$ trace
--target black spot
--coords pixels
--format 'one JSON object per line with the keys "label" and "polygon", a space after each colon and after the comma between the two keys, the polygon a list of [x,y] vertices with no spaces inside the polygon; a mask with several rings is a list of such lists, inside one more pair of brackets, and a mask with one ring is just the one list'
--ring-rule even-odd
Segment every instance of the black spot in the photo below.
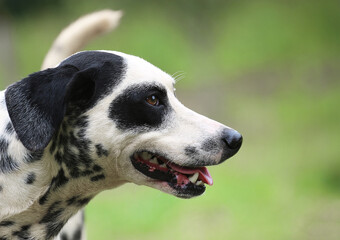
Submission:
{"label": "black spot", "polygon": [[99,157],[106,156],[108,156],[108,151],[105,149],[104,148],[102,144],[97,144],[95,145],[96,149],[96,152]]}
{"label": "black spot", "polygon": [[198,151],[196,147],[192,146],[186,146],[184,150],[186,155],[190,157],[192,157],[198,154]]}
{"label": "black spot", "polygon": [[46,239],[50,239],[58,235],[58,234],[66,223],[67,222],[61,221],[59,222],[48,222],[46,225]]}
{"label": "black spot", "polygon": [[57,235],[65,224],[66,223],[65,221],[61,221],[60,218],[61,217],[63,212],[64,212],[64,208],[61,205],[61,201],[57,201],[52,204],[49,207],[46,213],[43,217],[39,222],[41,224],[46,224],[46,239],[49,239]]}
{"label": "black spot", "polygon": [[69,239],[67,235],[65,234],[67,233],[62,233],[60,237],[61,237],[61,240],[72,240],[70,239]]}
{"label": "black spot", "polygon": [[14,222],[12,221],[3,221],[1,222],[0,223],[0,227],[4,227],[3,226],[5,227],[14,225]]}
{"label": "black spot", "polygon": [[32,226],[30,225],[25,225],[21,227],[20,230],[16,231],[15,230],[12,234],[13,236],[17,236],[19,239],[28,240],[32,239],[32,237],[30,233],[29,232],[29,228]]}
{"label": "black spot", "polygon": [[0,141],[0,154],[2,154],[7,153],[8,149],[8,145],[9,145],[8,141],[5,141],[7,140],[1,138]]}
{"label": "black spot", "polygon": [[91,170],[85,170],[81,172],[80,175],[83,176],[88,176],[93,174],[94,172]]}
{"label": "black spot", "polygon": [[90,157],[89,146],[91,142],[88,140],[83,140],[79,142],[81,142],[82,148],[78,148],[79,152],[78,159],[85,167],[89,168],[91,163],[93,162],[93,159]]}
{"label": "black spot", "polygon": [[44,205],[46,203],[47,199],[47,198],[50,193],[51,186],[50,186],[44,195],[39,199],[39,203],[40,205]]}
{"label": "black spot", "polygon": [[3,188],[0,184],[0,192],[4,191],[3,190]]}
{"label": "black spot", "polygon": [[72,169],[70,170],[70,174],[72,177],[73,178],[77,178],[81,176],[82,176],[81,173],[81,171],[77,168]]}
{"label": "black spot", "polygon": [[77,134],[77,137],[80,138],[85,138],[86,130],[87,129],[83,128],[79,130]]}
{"label": "black spot", "polygon": [[74,125],[77,127],[82,128],[87,128],[88,126],[88,117],[84,115],[84,116],[79,117],[76,121]]}
{"label": "black spot", "polygon": [[[167,115],[171,112],[171,108],[169,105],[167,96],[165,88],[161,86],[153,84],[151,85],[139,84],[141,85],[134,85],[128,88],[111,103],[109,110],[109,117],[114,120],[118,128],[124,130],[147,131],[154,128],[159,128],[165,120]],[[159,105],[155,106],[151,105],[146,102],[146,98],[152,95],[156,96],[159,100]]]}
{"label": "black spot", "polygon": [[93,166],[93,171],[97,172],[102,171],[102,167],[96,164]]}
{"label": "black spot", "polygon": [[93,182],[105,179],[105,175],[103,174],[99,174],[101,175],[98,175],[91,177],[91,181]]}
{"label": "black spot", "polygon": [[63,159],[63,157],[60,151],[57,151],[55,155],[54,156],[55,160],[60,164],[62,163]]}
{"label": "black spot", "polygon": [[184,149],[185,155],[187,155],[190,159],[191,157],[191,162],[195,164],[198,168],[200,166],[204,166],[208,164],[207,158],[201,157],[205,155],[201,155],[197,147],[193,146],[186,146]]}
{"label": "black spot", "polygon": [[60,207],[61,203],[61,201],[57,201],[53,203],[52,203],[49,207],[46,214],[43,217],[40,221],[39,223],[43,223],[52,222],[56,220],[57,220],[58,217],[60,217],[62,212],[63,212],[63,208]]}
{"label": "black spot", "polygon": [[19,167],[19,165],[13,160],[11,156],[8,155],[8,150],[9,142],[4,139],[0,139],[0,172],[5,173],[7,173],[18,169]]}
{"label": "black spot", "polygon": [[82,226],[80,226],[80,228],[79,226],[75,232],[74,232],[72,240],[81,240],[82,236]]}
{"label": "black spot", "polygon": [[33,172],[31,173],[29,173],[25,181],[27,185],[28,184],[33,184],[35,182],[36,178],[36,174]]}
{"label": "black spot", "polygon": [[14,133],[14,129],[12,124],[13,123],[9,122],[6,127],[5,130],[6,133],[10,134],[10,135]]}
{"label": "black spot", "polygon": [[218,142],[213,138],[209,138],[205,140],[202,145],[201,148],[203,151],[217,153],[221,150],[220,149]]}
{"label": "black spot", "polygon": [[81,207],[87,204],[91,199],[90,197],[88,198],[79,199],[77,202],[77,204],[80,208]]}
{"label": "black spot", "polygon": [[69,180],[66,176],[65,178],[65,174],[63,169],[60,169],[56,177],[55,176],[52,180],[54,188],[55,189],[56,189],[62,186],[68,182]]}
{"label": "black spot", "polygon": [[78,200],[79,196],[75,196],[67,200],[67,205],[72,205]]}
{"label": "black spot", "polygon": [[44,195],[39,199],[39,204],[42,205],[46,203],[48,197],[51,192],[51,191],[55,191],[56,189],[61,187],[66,184],[69,180],[65,175],[64,170],[62,169],[60,169],[57,175],[58,176],[53,177],[50,185],[48,189]]}

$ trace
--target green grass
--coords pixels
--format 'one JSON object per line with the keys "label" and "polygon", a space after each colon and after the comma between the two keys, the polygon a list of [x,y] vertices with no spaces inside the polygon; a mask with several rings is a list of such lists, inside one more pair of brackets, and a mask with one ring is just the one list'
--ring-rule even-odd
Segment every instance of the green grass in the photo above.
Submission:
{"label": "green grass", "polygon": [[178,0],[160,4],[150,0],[134,3],[127,1],[90,1],[74,9],[74,1],[68,1],[62,19],[59,12],[50,11],[23,19],[16,20],[13,24],[13,42],[15,46],[20,75],[24,76],[39,69],[42,59],[59,30],[78,15],[102,7],[122,8],[126,13],[119,28],[114,33],[101,38],[90,44],[87,49],[111,49],[138,55],[160,67],[171,74],[180,71],[185,71],[185,79],[178,82],[177,86],[179,98],[191,108],[233,127],[244,135],[244,143],[239,153],[222,165],[209,168],[214,178],[214,186],[208,187],[205,195],[191,200],[181,200],[152,189],[131,184],[101,194],[91,201],[86,211],[89,239],[186,239],[218,239],[256,240],[261,239],[286,240],[337,239],[340,234],[340,155],[339,140],[340,127],[339,36],[340,18],[336,1],[302,1],[291,3],[267,1],[246,2],[199,1],[204,7],[191,1],[182,2]]}

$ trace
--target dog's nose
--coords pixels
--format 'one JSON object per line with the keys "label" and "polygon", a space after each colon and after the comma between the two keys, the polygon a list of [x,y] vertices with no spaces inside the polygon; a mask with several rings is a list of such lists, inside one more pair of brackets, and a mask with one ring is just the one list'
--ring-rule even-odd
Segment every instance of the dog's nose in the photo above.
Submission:
{"label": "dog's nose", "polygon": [[243,139],[241,134],[235,130],[233,129],[225,129],[222,134],[223,141],[225,142],[230,149],[237,149],[237,150],[241,147],[242,141]]}
{"label": "dog's nose", "polygon": [[243,138],[241,134],[235,130],[233,129],[227,128],[223,130],[222,135],[222,140],[225,144],[224,145],[224,150],[222,155],[221,162],[222,162],[236,154],[240,148],[242,144]]}

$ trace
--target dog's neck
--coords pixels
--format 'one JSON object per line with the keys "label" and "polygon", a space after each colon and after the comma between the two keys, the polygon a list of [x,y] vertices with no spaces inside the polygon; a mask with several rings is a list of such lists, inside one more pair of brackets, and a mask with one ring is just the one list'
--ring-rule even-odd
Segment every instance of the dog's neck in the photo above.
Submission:
{"label": "dog's neck", "polygon": [[124,182],[112,180],[112,175],[107,175],[105,168],[105,160],[109,154],[108,150],[99,143],[95,143],[86,138],[87,120],[86,116],[69,115],[63,122],[58,133],[54,136],[49,145],[44,151],[32,153],[23,147],[16,135],[0,95],[0,128],[4,128],[0,137],[1,142],[5,142],[6,148],[0,147],[0,161],[2,165],[0,172],[0,239],[22,239],[51,239],[57,234],[70,217],[86,205],[96,194],[105,189],[115,188]]}

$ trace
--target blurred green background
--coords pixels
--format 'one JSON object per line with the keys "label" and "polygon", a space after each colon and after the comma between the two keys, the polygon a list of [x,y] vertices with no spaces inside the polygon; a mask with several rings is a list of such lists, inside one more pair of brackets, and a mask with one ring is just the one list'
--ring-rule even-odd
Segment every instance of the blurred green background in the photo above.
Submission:
{"label": "blurred green background", "polygon": [[187,106],[238,130],[244,137],[244,143],[239,153],[222,165],[209,168],[214,180],[214,185],[207,188],[205,195],[191,200],[182,200],[145,187],[128,184],[120,188],[102,193],[89,204],[86,210],[88,239],[127,239],[131,240],[174,239],[217,240],[222,239],[249,240],[279,240],[296,239],[301,240],[340,239],[340,53],[340,6],[338,1],[323,0],[291,1],[174,0],[103,0],[83,1],[69,0],[47,1],[2,0],[0,14],[0,84],[3,89],[7,85],[39,69],[45,54],[61,29],[83,14],[104,8],[121,9],[126,12],[117,30],[91,43],[86,49],[107,49],[120,51],[140,56],[171,74],[180,73],[184,78],[177,83],[178,98]]}

